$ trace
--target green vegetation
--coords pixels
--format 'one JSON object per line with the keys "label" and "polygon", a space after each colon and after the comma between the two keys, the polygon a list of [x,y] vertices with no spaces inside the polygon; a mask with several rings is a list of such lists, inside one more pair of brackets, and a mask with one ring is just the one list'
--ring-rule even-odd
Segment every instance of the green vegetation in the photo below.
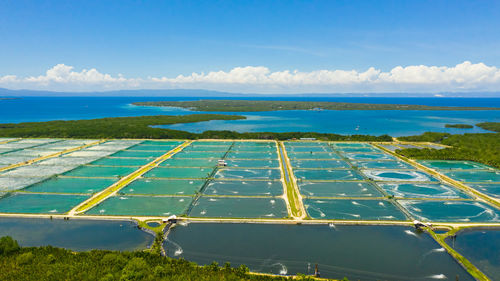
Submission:
{"label": "green vegetation", "polygon": [[483,129],[496,132],[500,132],[500,122],[482,122],[484,123],[479,123],[475,125]]}
{"label": "green vegetation", "polygon": [[470,129],[474,127],[473,125],[465,124],[445,124],[445,127],[448,128],[455,128],[466,129]]}
{"label": "green vegetation", "polygon": [[401,137],[398,140],[411,141],[426,141],[440,143],[452,147],[438,150],[434,149],[418,149],[414,148],[399,150],[395,151],[407,157],[418,159],[453,160],[469,160],[478,162],[500,168],[500,134],[496,133],[453,135],[442,133],[425,133],[419,136]]}
{"label": "green vegetation", "polygon": [[377,104],[355,103],[333,102],[288,101],[279,101],[263,100],[259,101],[247,100],[200,100],[196,101],[170,101],[148,102],[135,102],[134,105],[143,106],[167,106],[187,108],[198,111],[213,112],[246,112],[267,111],[290,110],[500,110],[500,108],[472,107],[454,107],[436,106],[414,105],[390,104]]}
{"label": "green vegetation", "polygon": [[20,123],[16,124],[12,123],[0,124],[0,137],[11,137],[36,138],[40,137],[57,138],[89,138],[93,139],[110,138],[136,138],[159,139],[270,139],[285,140],[295,138],[316,138],[321,140],[342,141],[391,141],[391,137],[386,135],[380,136],[374,136],[358,135],[346,136],[335,134],[330,134],[303,132],[275,133],[271,132],[240,133],[232,131],[206,131],[199,134],[183,131],[150,127],[157,125],[164,125],[180,123],[187,123],[214,120],[231,120],[246,119],[242,116],[211,114],[194,114],[196,115],[173,116],[162,115],[158,116],[124,117],[106,118],[86,120],[35,122]]}
{"label": "green vegetation", "polygon": [[[51,247],[34,247],[20,248],[15,240],[9,237],[2,237],[0,241],[0,280],[33,280],[37,281],[52,280],[164,280],[200,280],[204,281],[229,280],[233,281],[240,280],[290,280],[290,278],[251,274],[246,266],[241,266],[233,269],[228,263],[221,267],[216,263],[206,266],[200,266],[182,259],[174,259],[148,252],[124,252],[97,250],[75,253],[69,250]],[[302,276],[294,280],[315,280],[309,277]]]}

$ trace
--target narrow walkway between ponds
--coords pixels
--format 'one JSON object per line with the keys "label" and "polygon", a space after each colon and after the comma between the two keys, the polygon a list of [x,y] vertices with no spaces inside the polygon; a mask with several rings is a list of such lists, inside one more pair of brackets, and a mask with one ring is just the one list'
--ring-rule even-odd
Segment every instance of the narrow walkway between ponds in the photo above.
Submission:
{"label": "narrow walkway between ponds", "polygon": [[294,220],[300,220],[306,218],[307,216],[299,190],[296,179],[294,176],[291,166],[284,144],[280,141],[278,143],[280,163],[280,167],[282,171],[284,176],[285,190],[285,199],[287,204],[290,208],[290,214]]}

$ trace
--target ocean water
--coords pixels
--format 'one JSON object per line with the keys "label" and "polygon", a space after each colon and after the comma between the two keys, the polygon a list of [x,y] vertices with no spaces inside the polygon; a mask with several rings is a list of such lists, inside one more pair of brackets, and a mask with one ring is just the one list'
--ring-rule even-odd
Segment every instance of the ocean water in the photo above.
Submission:
{"label": "ocean water", "polygon": [[[350,134],[364,134],[377,135],[388,134],[393,136],[412,135],[430,131],[456,133],[469,133],[488,132],[479,128],[467,129],[443,128],[446,123],[461,123],[473,125],[480,122],[489,121],[500,122],[500,111],[341,111],[326,111],[289,111],[229,113],[225,112],[217,112],[224,114],[240,114],[246,116],[247,120],[215,121],[170,125],[161,127],[196,132],[201,132],[207,130],[232,130],[242,132],[258,132],[271,131],[275,132],[308,131],[327,133]],[[154,115],[180,115],[201,113],[178,108],[142,107],[130,105],[134,101],[182,100],[196,100],[201,98],[190,97],[29,97],[18,99],[0,101],[0,117],[1,123],[11,123],[58,120],[66,120],[87,119],[107,117]],[[327,97],[315,98],[293,97],[272,98],[266,97],[250,98],[246,97],[240,99],[245,99],[337,101],[342,102],[377,103],[418,104],[426,105],[459,106],[500,107],[500,98],[363,98]]]}

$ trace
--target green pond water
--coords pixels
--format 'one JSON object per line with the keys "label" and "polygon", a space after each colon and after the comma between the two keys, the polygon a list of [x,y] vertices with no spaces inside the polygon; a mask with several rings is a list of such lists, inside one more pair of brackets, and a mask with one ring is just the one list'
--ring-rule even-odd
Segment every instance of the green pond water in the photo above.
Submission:
{"label": "green pond water", "polygon": [[288,157],[291,159],[312,159],[310,160],[319,159],[324,159],[322,160],[329,159],[340,159],[340,155],[339,157],[336,153],[330,152],[332,153],[320,152],[311,152],[313,153],[307,152],[298,153],[292,152],[287,152]]}
{"label": "green pond water", "polygon": [[390,155],[382,153],[349,153],[345,152],[347,153],[342,153],[346,158],[354,160],[397,160],[396,158]]}
{"label": "green pond water", "polygon": [[365,143],[346,143],[332,142],[331,144],[336,147],[344,148],[347,147],[357,147],[355,148],[364,147],[373,147],[369,144]]}
{"label": "green pond water", "polygon": [[116,157],[132,157],[141,158],[158,157],[166,153],[166,151],[154,151],[126,150],[125,150],[117,152],[109,156]]}
{"label": "green pond water", "polygon": [[197,167],[189,168],[174,168],[160,167],[151,170],[144,175],[144,177],[165,178],[207,178],[212,172],[214,168],[201,168]]}
{"label": "green pond water", "polygon": [[304,199],[304,205],[310,217],[314,219],[327,219],[350,220],[407,220],[404,214],[394,205],[388,201],[382,200],[371,200],[329,199]]}
{"label": "green pond water", "polygon": [[231,159],[277,159],[278,157],[277,153],[274,149],[274,151],[266,152],[235,152],[231,151],[227,154],[226,158]]}
{"label": "green pond water", "polygon": [[384,196],[376,187],[369,183],[365,182],[309,182],[305,181],[303,182],[299,182],[298,184],[301,194],[306,196],[313,197],[380,197]]}
{"label": "green pond water", "polygon": [[451,186],[446,185],[442,184],[422,184],[418,183],[410,184],[386,183],[380,183],[379,186],[384,189],[387,193],[396,197],[409,198],[435,198],[448,199],[471,198],[467,194]]}
{"label": "green pond water", "polygon": [[175,148],[178,145],[137,145],[129,149],[135,151],[160,151],[164,153],[165,153]]}
{"label": "green pond water", "polygon": [[339,181],[348,180],[363,180],[363,177],[357,172],[353,170],[308,170],[294,169],[294,173],[296,178],[304,180],[341,180]]}
{"label": "green pond water", "polygon": [[313,274],[317,263],[322,277],[341,279],[346,276],[350,280],[422,280],[445,279],[454,280],[458,274],[460,280],[473,280],[473,278],[426,233],[416,232],[413,228],[398,226],[354,226],[332,225],[290,225],[268,224],[235,224],[191,223],[187,225],[179,225],[172,229],[164,245],[168,256],[177,258],[181,257],[199,264],[209,264],[216,260],[220,265],[230,261],[232,266],[247,265],[253,271],[286,275],[291,274]]}
{"label": "green pond water", "polygon": [[160,166],[169,167],[215,167],[217,164],[217,160],[219,159],[211,158],[190,159],[184,158],[170,158],[160,164]]}
{"label": "green pond water", "polygon": [[23,213],[46,214],[61,214],[67,212],[77,205],[90,197],[85,195],[70,195],[48,194],[15,193],[8,196],[0,198],[0,213]]}
{"label": "green pond water", "polygon": [[234,143],[233,141],[196,141],[192,143],[194,144],[192,145],[196,145],[213,146],[226,146],[228,147]]}
{"label": "green pond water", "polygon": [[381,153],[383,152],[379,149],[374,147],[337,147],[337,149],[339,152],[348,153],[354,152],[361,153]]}
{"label": "green pond water", "polygon": [[144,145],[149,145],[166,146],[177,146],[183,143],[183,141],[160,141],[146,140],[139,144]]}
{"label": "green pond water", "polygon": [[367,177],[372,179],[376,181],[408,181],[417,182],[438,181],[438,180],[425,173],[419,171],[389,170],[372,170],[366,169],[361,171]]}
{"label": "green pond water", "polygon": [[224,195],[247,196],[279,196],[283,194],[283,184],[279,181],[230,181],[227,180],[223,181],[211,181],[206,187],[203,194],[212,195]]}
{"label": "green pond water", "polygon": [[240,198],[218,197],[210,197],[202,196],[194,205],[188,215],[192,217],[202,217],[225,218],[283,218],[288,216],[287,210],[284,200],[280,198]]}
{"label": "green pond water", "polygon": [[471,161],[463,161],[441,160],[419,160],[418,162],[426,166],[434,169],[449,170],[457,169],[460,170],[465,170],[486,169],[490,169],[492,168],[488,166],[483,164]]}
{"label": "green pond water", "polygon": [[225,155],[226,151],[214,151],[216,152],[210,151],[204,151],[206,152],[200,151],[184,151],[184,150],[180,152],[172,156],[174,157],[171,158],[215,158],[219,159]]}
{"label": "green pond water", "polygon": [[350,166],[347,162],[340,160],[291,160],[290,162],[293,168],[308,168],[319,169],[338,168],[346,168],[344,169],[350,168]]}
{"label": "green pond water", "polygon": [[186,147],[181,151],[190,152],[204,152],[208,151],[213,152],[224,152],[224,153],[230,148],[227,146],[203,146],[195,145],[191,145]]}
{"label": "green pond water", "polygon": [[114,158],[106,157],[97,160],[89,164],[94,165],[115,166],[143,166],[151,162],[155,159],[155,157],[145,158]]}
{"label": "green pond water", "polygon": [[233,146],[231,150],[231,151],[238,152],[268,152],[266,153],[272,152],[277,150],[276,146],[272,145],[274,146]]}
{"label": "green pond water", "polygon": [[471,262],[492,280],[496,280],[500,279],[500,228],[477,228],[473,229],[468,229],[458,232],[455,239],[450,238],[446,239],[447,244],[451,246],[463,256]]}
{"label": "green pond water", "polygon": [[449,222],[500,222],[500,211],[493,207],[480,202],[472,201],[430,201],[408,200],[397,200],[401,205],[410,212],[412,216],[419,220],[424,221]]}
{"label": "green pond water", "polygon": [[250,168],[278,168],[280,167],[279,162],[278,160],[254,160],[234,159],[227,159],[226,162],[227,163],[227,167]]}
{"label": "green pond water", "polygon": [[475,170],[473,171],[461,171],[455,170],[453,171],[448,171],[442,172],[446,175],[456,180],[464,182],[475,182],[482,183],[493,182],[500,183],[500,170],[490,171]]}
{"label": "green pond water", "polygon": [[117,181],[114,179],[90,178],[65,178],[55,177],[30,186],[25,189],[25,191],[34,192],[64,193],[86,193],[90,194],[98,192],[108,187]]}
{"label": "green pond water", "polygon": [[63,174],[64,176],[81,177],[122,177],[127,175],[135,171],[140,168],[139,166],[135,167],[122,167],[116,166],[118,167],[108,166],[81,166]]}
{"label": "green pond water", "polygon": [[352,161],[352,164],[359,167],[359,168],[372,169],[415,169],[414,167],[404,162],[400,161],[385,161],[376,160],[374,161]]}
{"label": "green pond water", "polygon": [[292,153],[301,153],[320,152],[333,152],[333,151],[330,147],[326,146],[297,146],[293,147],[286,147],[287,152]]}
{"label": "green pond water", "polygon": [[486,183],[482,184],[469,184],[467,185],[483,193],[495,198],[500,198],[500,183],[498,184],[489,184]]}
{"label": "green pond water", "polygon": [[128,196],[113,196],[86,212],[86,214],[93,215],[106,215],[129,216],[161,216],[180,215],[185,213],[193,198],[191,197],[179,197],[181,196],[172,197]]}
{"label": "green pond water", "polygon": [[186,180],[176,179],[168,180],[170,179],[153,179],[143,178],[135,181],[120,190],[120,194],[136,194],[159,195],[193,195],[201,189],[205,182],[205,180],[200,180],[190,179]]}
{"label": "green pond water", "polygon": [[228,168],[218,169],[214,177],[214,178],[219,179],[240,179],[242,180],[247,179],[262,180],[266,180],[281,179],[281,173],[279,169],[242,169]]}
{"label": "green pond water", "polygon": [[61,247],[76,251],[89,251],[95,249],[127,251],[142,250],[147,248],[153,241],[154,237],[147,233],[138,229],[135,223],[128,221],[105,221],[74,219],[68,220],[54,219],[14,218],[0,218],[0,236],[12,236],[22,247],[43,246],[48,246]]}

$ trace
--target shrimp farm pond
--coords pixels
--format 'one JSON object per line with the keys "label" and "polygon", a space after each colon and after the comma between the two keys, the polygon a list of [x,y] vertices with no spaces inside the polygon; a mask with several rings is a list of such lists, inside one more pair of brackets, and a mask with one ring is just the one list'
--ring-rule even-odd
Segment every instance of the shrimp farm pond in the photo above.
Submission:
{"label": "shrimp farm pond", "polygon": [[394,151],[398,147],[436,148],[437,144],[421,143],[333,142],[309,140],[274,141],[254,140],[198,140],[94,139],[32,139],[0,138],[0,236],[10,235],[26,246],[52,245],[79,251],[94,249],[127,250],[144,250],[151,247],[157,231],[163,234],[163,255],[175,258],[184,258],[202,265],[229,262],[234,266],[245,264],[251,271],[279,275],[314,274],[316,267],[324,278],[359,280],[500,280],[500,264],[498,257],[500,218],[500,171],[492,167],[471,161],[413,160],[401,156]]}

